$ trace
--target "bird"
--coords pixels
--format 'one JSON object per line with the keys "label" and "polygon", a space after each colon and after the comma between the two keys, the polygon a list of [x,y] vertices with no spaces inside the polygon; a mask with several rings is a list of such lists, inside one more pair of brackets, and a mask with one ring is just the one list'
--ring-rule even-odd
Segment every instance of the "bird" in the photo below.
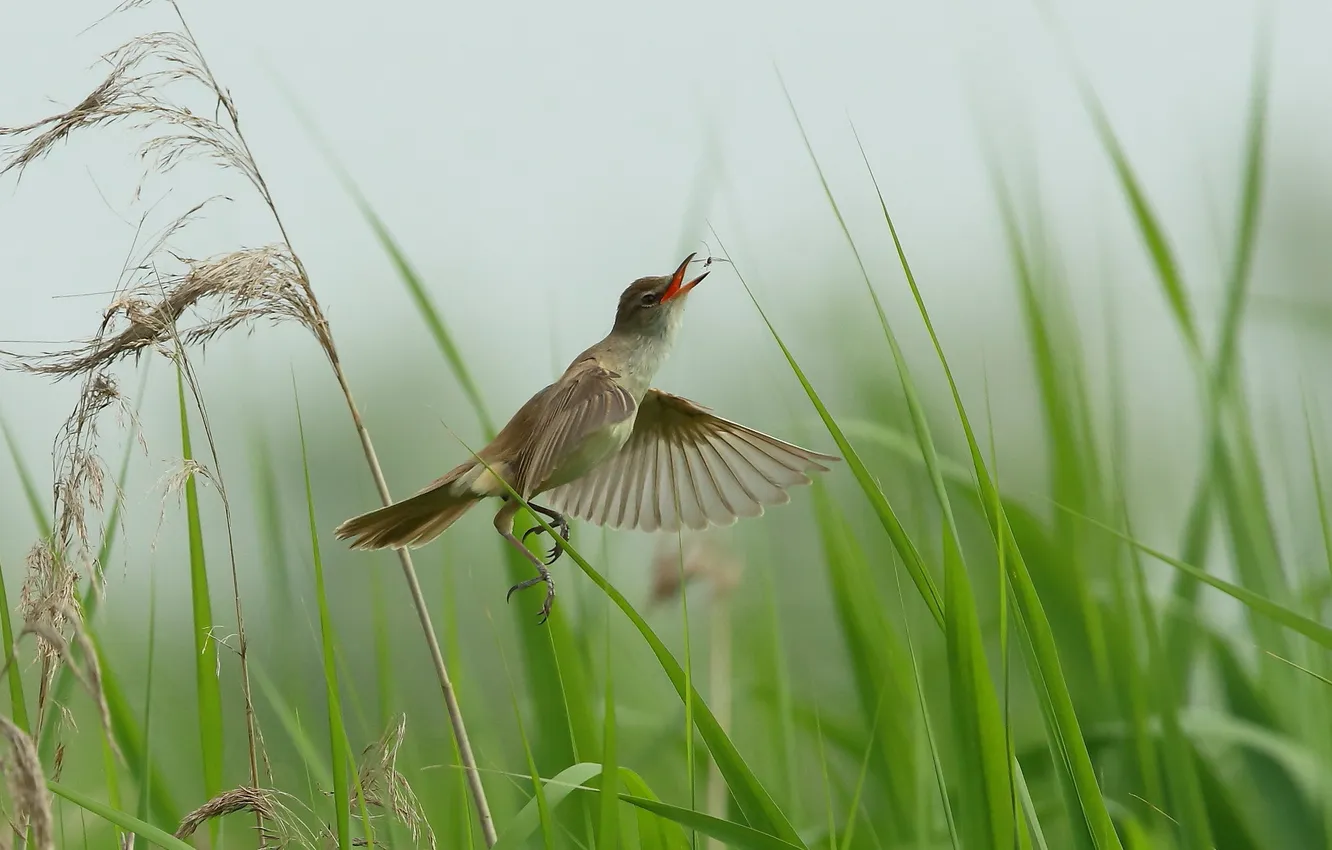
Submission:
{"label": "bird", "polygon": [[[547,589],[538,622],[547,621],[556,595],[550,568],[564,550],[557,540],[545,560],[525,546],[527,535],[547,531],[539,525],[528,530],[520,541],[513,533],[514,520],[523,505],[510,497],[510,487],[535,511],[545,516],[566,544],[570,538],[569,516],[614,529],[666,532],[732,525],[741,517],[759,517],[766,507],[789,502],[791,487],[811,483],[811,474],[829,471],[839,457],[808,450],[720,417],[693,401],[652,387],[653,380],[675,345],[688,296],[711,272],[683,281],[696,252],[689,255],[671,275],[639,277],[620,294],[612,328],[604,338],[576,356],[559,378],[533,395],[484,448],[412,496],[346,520],[335,529],[335,536],[357,550],[416,548],[433,541],[480,501],[497,497],[502,503],[494,517],[494,529],[532,563],[538,575],[510,587],[507,597],[543,582]],[[545,506],[532,501],[544,495]]]}

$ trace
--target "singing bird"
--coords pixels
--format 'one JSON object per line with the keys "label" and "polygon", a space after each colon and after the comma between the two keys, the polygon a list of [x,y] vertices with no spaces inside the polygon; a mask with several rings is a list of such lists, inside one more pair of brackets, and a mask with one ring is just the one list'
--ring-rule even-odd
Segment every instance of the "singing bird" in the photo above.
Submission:
{"label": "singing bird", "polygon": [[[345,521],[334,532],[356,549],[413,548],[430,543],[483,498],[500,498],[504,503],[493,518],[496,530],[533,563],[539,575],[509,588],[509,595],[544,581],[547,590],[539,621],[547,619],[556,593],[549,567],[563,551],[557,541],[544,562],[512,534],[520,503],[511,499],[504,481],[569,541],[569,514],[600,526],[664,532],[729,525],[789,500],[788,487],[810,483],[809,473],[829,471],[824,464],[841,458],[808,450],[716,416],[693,401],[650,387],[674,344],[689,293],[708,275],[707,271],[685,284],[684,276],[695,255],[691,253],[672,275],[639,278],[621,294],[611,333],[575,358],[560,378],[531,397],[484,449],[411,497]],[[531,501],[545,493],[549,508]]]}

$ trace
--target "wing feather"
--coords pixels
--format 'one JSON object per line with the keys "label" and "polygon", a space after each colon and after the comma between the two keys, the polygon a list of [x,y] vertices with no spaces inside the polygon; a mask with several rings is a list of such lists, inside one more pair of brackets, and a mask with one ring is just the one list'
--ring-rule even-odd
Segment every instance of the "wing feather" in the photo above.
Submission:
{"label": "wing feather", "polygon": [[[535,426],[530,431],[531,439],[520,454],[516,467],[517,488],[527,498],[540,491],[571,452],[577,450],[588,436],[606,427],[626,420],[633,416],[636,404],[632,394],[615,381],[618,375],[589,360],[574,365],[560,380],[546,391],[550,397],[538,409]],[[591,481],[585,474],[583,481]]]}
{"label": "wing feather", "polygon": [[685,527],[699,531],[711,525],[728,526],[741,517],[759,516],[765,507],[789,501],[789,488],[810,483],[810,474],[829,470],[824,464],[841,458],[807,450],[714,415],[689,400],[651,389],[638,406],[633,433],[623,448],[591,474],[552,490],[548,497],[553,508],[596,524],[617,528],[673,532]]}

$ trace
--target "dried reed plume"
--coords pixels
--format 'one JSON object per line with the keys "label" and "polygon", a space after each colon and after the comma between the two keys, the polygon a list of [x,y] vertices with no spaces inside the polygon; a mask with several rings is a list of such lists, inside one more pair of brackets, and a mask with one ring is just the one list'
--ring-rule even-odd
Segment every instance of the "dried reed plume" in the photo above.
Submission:
{"label": "dried reed plume", "polygon": [[[110,68],[104,80],[74,108],[23,126],[0,129],[0,137],[18,140],[0,153],[0,174],[13,170],[20,173],[77,131],[114,124],[128,125],[149,137],[139,150],[146,174],[168,172],[187,159],[201,159],[240,173],[258,193],[271,214],[281,240],[274,246],[237,251],[206,261],[183,259],[165,251],[166,242],[204,205],[199,204],[167,228],[142,261],[129,268],[131,282],[119,288],[96,337],[67,351],[12,358],[10,366],[58,378],[99,373],[129,354],[152,348],[170,353],[169,341],[199,400],[184,350],[232,329],[262,320],[294,320],[310,329],[329,361],[348,407],[379,495],[386,506],[392,502],[375,450],[353,397],[328,326],[305,267],[294,249],[270,191],[242,132],[237,107],[212,71],[175,0],[161,0],[170,6],[178,26],[135,38],[103,58]],[[493,846],[497,837],[462,715],[409,553],[397,551],[425,635],[486,843]],[[208,112],[194,112],[166,93],[179,86],[202,88],[212,107]],[[257,786],[255,744],[242,639],[241,662],[251,740],[251,786]],[[184,324],[187,315],[198,313],[207,304],[215,311],[191,327]],[[112,13],[152,4],[152,0],[128,0]],[[162,267],[173,263],[184,268],[173,274],[163,273]]]}
{"label": "dried reed plume", "polygon": [[367,806],[385,809],[407,828],[414,844],[418,844],[423,834],[431,848],[436,848],[436,841],[421,805],[404,776],[397,769],[397,757],[405,736],[406,716],[401,714],[396,723],[389,727],[377,742],[367,747],[363,752],[357,775],[362,798]]}
{"label": "dried reed plume", "polygon": [[[75,592],[80,579],[86,574],[95,589],[101,590],[102,566],[94,555],[88,521],[89,511],[101,512],[105,506],[107,474],[98,451],[98,421],[105,411],[114,410],[122,421],[135,419],[112,377],[101,368],[86,372],[78,401],[57,435],[54,445],[54,524],[48,536],[35,544],[28,555],[20,608],[23,618],[37,638],[42,669],[38,701],[39,721],[47,706],[49,691],[60,657],[51,635],[62,636],[81,622],[81,612]],[[122,498],[117,489],[114,499]]]}
{"label": "dried reed plume", "polygon": [[260,831],[260,848],[317,847],[317,838],[282,800],[282,795],[272,790],[242,786],[219,794],[185,816],[174,834],[176,838],[187,839],[208,821],[241,812],[254,812],[264,825]]}
{"label": "dried reed plume", "polygon": [[[137,355],[150,346],[169,353],[169,345],[177,334],[185,347],[200,345],[227,331],[261,320],[272,322],[294,320],[319,335],[321,325],[313,306],[307,301],[294,258],[285,244],[272,244],[202,260],[179,259],[186,268],[180,274],[162,277],[155,266],[143,266],[138,284],[119,293],[106,310],[97,335],[71,350],[12,358],[13,368],[62,379],[105,369],[130,354]],[[187,326],[182,321],[191,309],[202,320]]]}
{"label": "dried reed plume", "polygon": [[0,762],[0,769],[4,774],[8,794],[15,809],[13,818],[16,829],[30,829],[32,850],[55,850],[51,801],[36,749],[32,739],[6,716],[0,714],[0,734],[10,746],[10,756]]}
{"label": "dried reed plume", "polygon": [[[29,621],[18,635],[18,639],[31,634],[57,654],[92,698],[97,707],[99,720],[106,739],[114,754],[123,762],[124,758],[113,736],[109,706],[103,690],[101,670],[96,651],[81,625],[81,621],[74,613],[65,616],[67,622],[74,624],[73,633],[86,663],[86,668],[75,659],[66,638],[47,623],[40,621]],[[5,664],[0,666],[0,678],[6,673],[15,656],[11,654]]]}

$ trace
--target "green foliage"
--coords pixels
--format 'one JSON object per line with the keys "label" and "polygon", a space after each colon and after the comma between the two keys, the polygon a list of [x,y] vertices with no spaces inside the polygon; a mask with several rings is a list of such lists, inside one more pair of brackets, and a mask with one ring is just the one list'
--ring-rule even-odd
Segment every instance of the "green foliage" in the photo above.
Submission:
{"label": "green foliage", "polygon": [[[861,279],[835,297],[873,310],[875,356],[854,375],[829,371],[777,313],[771,280],[734,266],[776,346],[770,365],[797,385],[846,463],[767,518],[744,524],[727,545],[749,565],[732,611],[737,662],[727,687],[706,693],[713,644],[694,629],[718,600],[705,580],[686,581],[666,606],[637,604],[641,576],[580,527],[565,550],[555,614],[540,627],[521,596],[501,618],[490,608],[531,566],[499,541],[460,530],[418,560],[444,602],[440,632],[503,847],[674,850],[708,844],[767,850],[989,850],[1228,850],[1332,846],[1331,626],[1326,625],[1332,534],[1319,460],[1326,443],[1312,412],[1305,417],[1309,482],[1283,481],[1296,501],[1311,484],[1318,525],[1288,541],[1270,505],[1278,483],[1263,456],[1240,377],[1240,344],[1259,226],[1265,167],[1267,58],[1257,64],[1216,346],[1148,187],[1096,98],[1086,89],[1094,127],[1199,387],[1204,440],[1178,557],[1137,537],[1124,476],[1123,386],[1113,374],[1108,418],[1092,404],[1093,367],[1040,206],[1022,207],[1000,168],[991,174],[1043,432],[1040,457],[996,453],[988,398],[965,392],[953,370],[965,356],[939,333],[876,174],[845,189],[876,205],[872,235],[856,236],[797,116],[799,136]],[[393,846],[425,846],[429,828],[443,847],[481,846],[454,740],[401,595],[384,557],[320,548],[342,488],[361,474],[323,450],[331,432],[296,413],[293,432],[249,434],[267,617],[252,624],[251,667],[274,789],[324,842],[347,848],[371,836]],[[189,578],[190,604],[177,613],[150,596],[147,647],[125,640],[90,584],[79,588],[112,724],[108,740],[66,671],[42,688],[19,662],[6,672],[12,718],[36,734],[43,766],[52,771],[63,746],[65,775],[52,783],[62,827],[84,818],[86,847],[113,847],[117,829],[166,849],[190,846],[171,836],[180,815],[247,776],[223,742],[240,740],[233,665],[211,605],[204,546],[210,518],[193,473],[184,477],[186,560],[153,567]],[[496,431],[464,345],[449,332],[447,285],[427,280],[360,188],[334,164],[439,357],[431,366],[454,377],[449,398],[467,406],[487,439]],[[11,486],[43,538],[53,527],[28,458],[3,429],[18,476]],[[412,720],[398,759],[366,767],[370,745],[400,711]],[[0,576],[1,631],[9,654],[17,635],[13,573]],[[728,793],[719,811],[701,811],[695,790],[713,762]],[[49,703],[34,716],[34,694],[72,708],[80,729],[57,729]],[[254,847],[253,835],[210,821],[214,846]],[[177,376],[181,454],[192,457],[186,387]],[[1006,487],[1026,465],[1044,472],[1039,496]],[[1203,605],[1222,598],[1240,614],[1222,630]],[[160,634],[194,634],[182,654],[157,646]],[[1316,549],[1321,563],[1306,576],[1290,553]],[[106,564],[120,506],[114,503],[99,558]],[[916,331],[929,339],[923,369],[908,341]],[[873,263],[868,239],[895,253],[896,262]],[[178,693],[192,679],[197,699],[183,712]],[[1222,578],[1213,531],[1234,571]],[[870,399],[847,400],[851,386],[874,386]],[[516,530],[549,524],[525,511]],[[890,291],[916,308],[893,312]],[[473,637],[489,626],[494,645]],[[300,483],[298,503],[282,495]]]}

